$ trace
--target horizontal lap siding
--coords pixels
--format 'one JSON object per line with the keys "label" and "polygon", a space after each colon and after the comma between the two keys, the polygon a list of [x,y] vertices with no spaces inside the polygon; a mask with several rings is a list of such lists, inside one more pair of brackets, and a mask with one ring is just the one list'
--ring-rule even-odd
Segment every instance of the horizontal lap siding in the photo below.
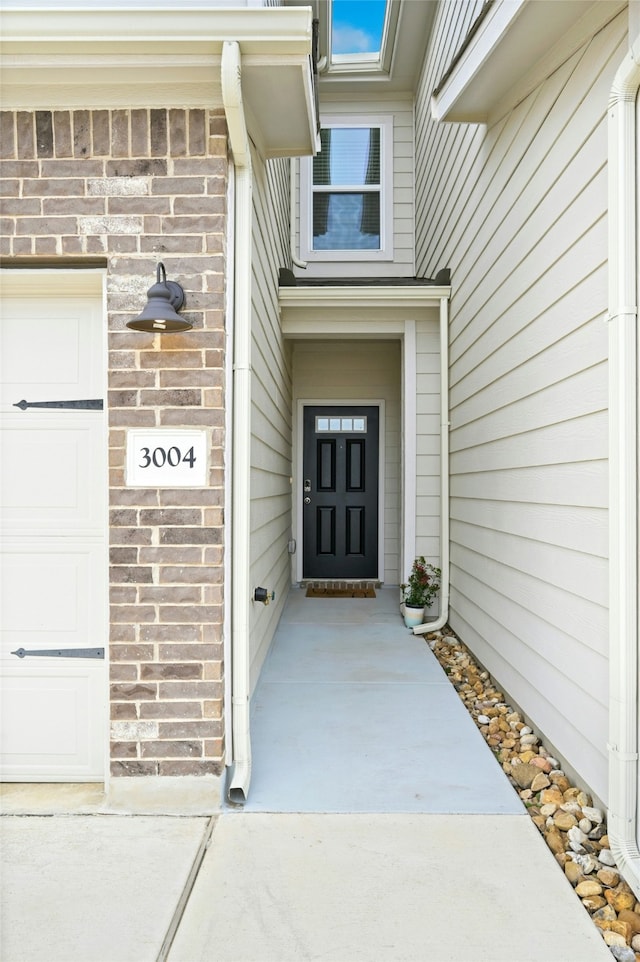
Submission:
{"label": "horizontal lap siding", "polygon": [[[625,51],[626,21],[621,15],[574,55],[512,111],[488,126],[433,124],[427,112],[435,71],[427,65],[417,105],[417,167],[418,275],[428,275],[444,264],[452,268],[450,355],[452,625],[555,748],[599,796],[606,800],[607,674],[607,388],[607,232],[606,111],[611,82]],[[446,5],[435,35],[449,37],[455,9]]]}
{"label": "horizontal lap siding", "polygon": [[263,162],[254,156],[253,281],[252,308],[253,339],[252,344],[252,402],[251,511],[250,516],[251,550],[250,564],[252,589],[261,586],[275,592],[276,601],[268,606],[252,604],[250,634],[251,682],[255,685],[274,633],[290,581],[290,560],[287,547],[291,534],[291,381],[289,351],[281,336],[278,308],[278,269],[287,264],[288,229],[289,161],[281,160]]}

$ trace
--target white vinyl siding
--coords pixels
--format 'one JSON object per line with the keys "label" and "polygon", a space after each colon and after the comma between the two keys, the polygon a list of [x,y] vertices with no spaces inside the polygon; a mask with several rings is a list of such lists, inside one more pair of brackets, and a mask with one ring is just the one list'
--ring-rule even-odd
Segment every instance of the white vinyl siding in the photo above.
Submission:
{"label": "white vinyl siding", "polygon": [[417,274],[426,277],[441,266],[452,267],[450,351],[452,626],[570,767],[603,801],[607,795],[607,337],[606,112],[611,81],[625,51],[626,16],[620,15],[568,60],[507,115],[490,119],[489,126],[434,124],[429,115],[429,96],[459,43],[462,4],[444,4],[440,9],[416,107],[417,177]]}
{"label": "white vinyl siding", "polygon": [[[373,103],[348,101],[348,103],[334,102],[327,104],[324,112],[332,121],[366,123],[369,116],[372,124],[382,113],[393,117],[393,217],[392,232],[393,252],[392,259],[373,262],[347,258],[325,262],[309,261],[307,269],[296,269],[295,273],[301,277],[405,277],[414,275],[414,158],[413,113],[412,105],[408,102],[394,100],[389,102],[377,100]],[[300,235],[300,202],[305,203],[305,197],[300,195],[300,186],[302,178],[298,176],[296,231],[297,252],[301,252]],[[298,163],[299,167],[305,164],[310,165],[312,160],[303,158]]]}
{"label": "white vinyl siding", "polygon": [[293,349],[294,398],[318,401],[385,400],[384,531],[384,571],[385,583],[399,584],[400,518],[400,341],[321,341],[301,340],[295,342]]}
{"label": "white vinyl siding", "polygon": [[287,262],[289,185],[289,160],[270,160],[264,164],[254,152],[253,222],[252,383],[251,523],[251,585],[264,587],[276,593],[276,602],[267,606],[252,604],[250,632],[251,685],[255,685],[274,633],[290,583],[290,562],[287,547],[291,534],[291,392],[290,349],[282,339],[278,311],[278,269]]}

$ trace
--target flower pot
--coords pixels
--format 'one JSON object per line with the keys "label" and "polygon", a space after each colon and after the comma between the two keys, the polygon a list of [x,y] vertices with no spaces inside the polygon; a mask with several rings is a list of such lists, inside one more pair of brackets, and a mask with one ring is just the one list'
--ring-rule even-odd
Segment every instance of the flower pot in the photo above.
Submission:
{"label": "flower pot", "polygon": [[415,627],[423,623],[425,608],[425,606],[414,606],[405,602],[403,606],[403,613],[405,625],[409,628]]}

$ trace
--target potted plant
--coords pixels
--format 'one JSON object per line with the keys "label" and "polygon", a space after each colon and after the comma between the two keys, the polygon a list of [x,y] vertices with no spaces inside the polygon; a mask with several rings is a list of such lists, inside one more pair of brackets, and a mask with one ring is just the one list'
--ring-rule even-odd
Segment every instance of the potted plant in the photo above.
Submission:
{"label": "potted plant", "polygon": [[407,583],[401,584],[402,598],[402,611],[407,627],[415,627],[423,622],[425,610],[430,608],[440,589],[441,570],[426,562],[425,556],[419,556],[414,561]]}

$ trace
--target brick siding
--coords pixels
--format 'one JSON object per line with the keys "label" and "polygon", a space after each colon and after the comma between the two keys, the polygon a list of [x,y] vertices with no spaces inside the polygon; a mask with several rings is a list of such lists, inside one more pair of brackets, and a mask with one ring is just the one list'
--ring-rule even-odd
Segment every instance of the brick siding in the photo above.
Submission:
{"label": "brick siding", "polygon": [[[224,354],[224,317],[227,162],[226,129],[222,112],[178,109],[4,112],[0,116],[3,197],[1,253],[5,262],[68,263],[69,258],[106,261],[109,365],[110,583],[111,761],[112,775],[186,775],[219,774],[224,759],[222,631],[223,618]],[[207,426],[212,438],[209,486],[203,489],[125,488],[124,459],[127,427]],[[184,314],[194,323],[193,331],[171,335],[133,333],[124,323],[141,310],[161,259],[170,278],[179,282],[188,294]]]}

